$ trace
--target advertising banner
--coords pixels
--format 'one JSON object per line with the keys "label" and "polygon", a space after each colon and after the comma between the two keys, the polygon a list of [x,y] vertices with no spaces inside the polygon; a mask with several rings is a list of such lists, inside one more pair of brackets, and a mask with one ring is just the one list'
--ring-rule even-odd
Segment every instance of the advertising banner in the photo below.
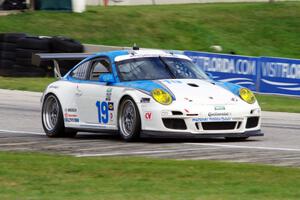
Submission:
{"label": "advertising banner", "polygon": [[260,57],[260,67],[259,92],[266,93],[284,94],[291,95],[300,95],[300,60],[292,59],[280,58],[264,57]]}
{"label": "advertising banner", "polygon": [[211,74],[213,79],[219,81],[229,82],[237,84],[255,91],[257,90],[258,85],[256,85],[257,81],[257,74],[258,58],[245,56],[231,55],[222,54],[206,53],[199,52],[185,51],[184,54],[191,58],[196,65],[206,72]]}
{"label": "advertising banner", "polygon": [[277,58],[271,57],[254,57],[235,55],[220,54],[201,52],[185,51],[184,54],[192,59],[194,63],[206,72],[212,75],[214,80],[234,83],[250,89],[257,92],[264,93],[300,96],[300,60],[298,59]]}

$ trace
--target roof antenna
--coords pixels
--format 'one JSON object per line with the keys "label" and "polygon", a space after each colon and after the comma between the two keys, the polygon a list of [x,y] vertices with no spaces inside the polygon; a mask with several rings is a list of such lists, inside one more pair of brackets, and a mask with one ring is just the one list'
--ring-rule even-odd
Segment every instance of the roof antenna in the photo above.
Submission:
{"label": "roof antenna", "polygon": [[140,49],[136,44],[135,42],[132,49],[135,50],[139,50]]}

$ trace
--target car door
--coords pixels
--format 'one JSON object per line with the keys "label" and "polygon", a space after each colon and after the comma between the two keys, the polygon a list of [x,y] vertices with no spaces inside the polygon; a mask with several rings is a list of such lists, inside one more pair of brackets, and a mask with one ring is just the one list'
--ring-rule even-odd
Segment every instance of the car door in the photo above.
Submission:
{"label": "car door", "polygon": [[83,123],[82,126],[86,126],[88,128],[115,128],[114,111],[114,102],[111,96],[112,87],[105,85],[107,84],[99,81],[99,75],[106,73],[112,73],[110,61],[107,57],[99,57],[90,61],[90,63],[86,81],[78,83],[78,87],[77,88],[80,94],[81,95],[77,95],[77,104],[81,121]]}

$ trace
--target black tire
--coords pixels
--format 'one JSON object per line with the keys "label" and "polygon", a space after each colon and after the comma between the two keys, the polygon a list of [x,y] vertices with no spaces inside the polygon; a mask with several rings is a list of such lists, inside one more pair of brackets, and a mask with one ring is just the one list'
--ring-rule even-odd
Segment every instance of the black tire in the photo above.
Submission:
{"label": "black tire", "polygon": [[5,0],[2,7],[3,7],[4,10],[21,10],[26,9],[27,5],[26,7],[26,1],[24,0]]}
{"label": "black tire", "polygon": [[0,35],[0,41],[3,42],[11,43],[15,43],[21,38],[27,37],[26,36],[26,34],[24,33],[3,33],[1,34]]}
{"label": "black tire", "polygon": [[249,137],[225,137],[226,141],[232,142],[243,141],[247,140]]}
{"label": "black tire", "polygon": [[16,64],[21,66],[25,66],[32,67],[33,65],[32,64],[32,60],[29,58],[21,58],[17,57],[16,60]]}
{"label": "black tire", "polygon": [[1,59],[0,60],[0,68],[8,68],[12,67],[15,63],[15,62],[11,60]]}
{"label": "black tire", "polygon": [[32,67],[26,66],[15,65],[11,67],[11,73],[13,73],[9,76],[20,77],[45,77],[47,73],[46,72],[43,68],[41,68],[33,66]]}
{"label": "black tire", "polygon": [[17,48],[16,51],[16,57],[19,58],[25,58],[32,59],[32,55],[38,53],[48,53],[49,51],[42,50],[38,50],[28,49]]}
{"label": "black tire", "polygon": [[[42,113],[41,115],[43,128],[45,132],[48,137],[64,137],[66,134],[65,130],[63,114],[62,109],[60,103],[58,99],[55,95],[51,94],[50,94],[45,97],[42,108]],[[50,107],[50,106],[54,108],[50,108]]]}
{"label": "black tire", "polygon": [[51,39],[51,51],[54,53],[80,53],[84,51],[84,47],[83,46],[80,42],[73,39],[60,36],[56,36],[52,38]]}
{"label": "black tire", "polygon": [[17,48],[28,49],[33,49],[37,50],[50,51],[50,42],[49,38],[31,37],[26,37],[19,39],[17,42]]}
{"label": "black tire", "polygon": [[0,56],[1,54],[0,58],[2,59],[11,60],[15,60],[16,58],[16,53],[15,52],[5,51],[1,51]]}
{"label": "black tire", "polygon": [[0,41],[1,43],[4,42],[4,37],[5,33],[0,33]]}
{"label": "black tire", "polygon": [[5,42],[1,42],[0,45],[0,51],[10,51],[14,52],[16,49],[16,44],[12,43]]}
{"label": "black tire", "polygon": [[32,63],[32,59],[30,58],[18,58],[17,56],[16,60],[16,64],[21,66],[28,67],[37,67],[42,68],[46,70],[49,67],[53,67],[53,62],[51,61],[42,61],[39,66],[34,66]]}
{"label": "black tire", "polygon": [[[141,128],[141,120],[138,108],[132,98],[128,97],[125,97],[120,104],[118,118],[118,123],[119,133],[122,138],[126,141],[133,141],[137,140],[140,136]],[[131,122],[126,124],[126,120],[130,121],[131,119]]]}

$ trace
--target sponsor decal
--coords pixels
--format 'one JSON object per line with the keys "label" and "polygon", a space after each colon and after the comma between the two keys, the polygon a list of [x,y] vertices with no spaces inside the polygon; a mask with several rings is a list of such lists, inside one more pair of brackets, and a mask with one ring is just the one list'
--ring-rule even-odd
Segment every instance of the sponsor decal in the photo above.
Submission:
{"label": "sponsor decal", "polygon": [[106,91],[106,101],[111,101],[112,90],[114,90],[112,88],[108,88]]}
{"label": "sponsor decal", "polygon": [[79,122],[79,118],[65,118],[64,121],[67,122],[77,122],[78,123]]}
{"label": "sponsor decal", "polygon": [[214,113],[209,112],[208,115],[210,117],[226,116],[231,116],[231,113],[228,112]]}
{"label": "sponsor decal", "polygon": [[225,110],[225,106],[215,106],[215,110]]}
{"label": "sponsor decal", "polygon": [[68,107],[67,112],[77,112],[77,109],[75,108],[69,108]]}
{"label": "sponsor decal", "polygon": [[110,121],[114,121],[114,116],[112,112],[110,114]]}
{"label": "sponsor decal", "polygon": [[143,103],[149,103],[150,102],[150,98],[141,98],[140,102]]}
{"label": "sponsor decal", "polygon": [[[80,115],[76,114],[65,113],[64,116],[64,121],[67,122],[79,122],[79,116]],[[69,110],[67,109],[66,109],[64,110]]]}
{"label": "sponsor decal", "polygon": [[222,121],[232,121],[232,118],[230,117],[211,117],[209,118],[193,118],[192,121],[195,122],[207,122]]}
{"label": "sponsor decal", "polygon": [[148,120],[152,120],[152,112],[146,112],[145,115],[145,119]]}
{"label": "sponsor decal", "polygon": [[114,103],[112,102],[108,102],[108,109],[111,111],[115,110],[114,109]]}
{"label": "sponsor decal", "polygon": [[64,116],[66,118],[78,118],[78,114],[73,114],[65,113]]}

